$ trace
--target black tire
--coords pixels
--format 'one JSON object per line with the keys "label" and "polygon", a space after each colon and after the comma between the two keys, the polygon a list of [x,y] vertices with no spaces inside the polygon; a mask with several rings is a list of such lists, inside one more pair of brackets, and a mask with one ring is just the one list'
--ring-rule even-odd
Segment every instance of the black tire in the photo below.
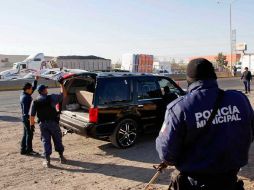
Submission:
{"label": "black tire", "polygon": [[136,121],[132,119],[122,119],[117,125],[112,135],[109,137],[112,144],[117,147],[120,148],[128,148],[134,145],[136,141],[137,137],[137,132],[138,132],[137,128],[138,126]]}

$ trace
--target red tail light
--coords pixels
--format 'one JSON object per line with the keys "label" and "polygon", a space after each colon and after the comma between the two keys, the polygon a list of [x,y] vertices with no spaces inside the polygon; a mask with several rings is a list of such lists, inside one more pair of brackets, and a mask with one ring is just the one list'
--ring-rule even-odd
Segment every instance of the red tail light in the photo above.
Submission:
{"label": "red tail light", "polygon": [[98,108],[90,108],[89,111],[89,122],[93,123],[97,123],[98,119]]}
{"label": "red tail light", "polygon": [[70,73],[65,74],[63,75],[63,79],[66,79],[71,77],[75,75],[76,74]]}
{"label": "red tail light", "polygon": [[56,104],[56,107],[55,107],[58,112],[60,111],[60,103]]}

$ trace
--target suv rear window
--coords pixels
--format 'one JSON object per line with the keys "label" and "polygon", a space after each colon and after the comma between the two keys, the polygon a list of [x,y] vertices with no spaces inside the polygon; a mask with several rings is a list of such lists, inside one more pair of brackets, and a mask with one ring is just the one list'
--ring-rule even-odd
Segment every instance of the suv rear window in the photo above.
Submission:
{"label": "suv rear window", "polygon": [[128,102],[131,100],[130,91],[130,80],[125,78],[108,78],[105,80],[101,80],[98,84],[100,91],[98,94],[98,103],[99,105],[112,104],[120,102]]}

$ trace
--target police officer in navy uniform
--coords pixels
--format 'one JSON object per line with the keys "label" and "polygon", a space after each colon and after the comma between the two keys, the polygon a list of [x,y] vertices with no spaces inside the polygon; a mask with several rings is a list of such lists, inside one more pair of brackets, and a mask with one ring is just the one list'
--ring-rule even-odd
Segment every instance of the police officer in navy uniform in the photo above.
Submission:
{"label": "police officer in navy uniform", "polygon": [[243,189],[243,182],[237,179],[237,174],[241,167],[245,166],[248,162],[248,154],[251,143],[253,141],[254,127],[254,115],[253,110],[249,101],[245,95],[239,91],[231,90],[224,91],[219,105],[210,126],[204,130],[206,123],[210,117],[220,91],[216,80],[217,78],[212,63],[205,59],[200,58],[192,60],[188,65],[187,70],[188,94],[175,100],[168,105],[164,122],[159,135],[156,140],[156,148],[161,160],[160,169],[167,167],[168,165],[175,166],[178,172],[173,172],[169,189],[187,190],[192,189],[221,190],[230,190]]}
{"label": "police officer in navy uniform", "polygon": [[66,160],[64,156],[63,157],[64,147],[62,143],[62,135],[61,130],[59,126],[59,114],[57,110],[56,109],[56,105],[62,102],[65,92],[63,85],[61,83],[61,93],[59,94],[54,94],[48,95],[47,86],[43,85],[39,85],[37,89],[38,89],[39,95],[36,100],[33,101],[31,109],[30,124],[33,125],[35,124],[35,115],[37,114],[39,126],[40,126],[41,134],[41,139],[43,144],[44,150],[44,155],[46,160],[42,163],[46,167],[50,167],[50,156],[52,152],[51,137],[52,137],[54,143],[55,149],[59,154],[61,164],[66,162]]}
{"label": "police officer in navy uniform", "polygon": [[31,96],[36,88],[37,88],[37,81],[39,77],[37,75],[33,83],[34,84],[29,83],[25,83],[25,84],[23,87],[23,91],[20,96],[20,102],[22,113],[22,120],[24,128],[23,136],[22,138],[21,145],[21,149],[20,153],[23,155],[37,155],[38,153],[34,151],[33,150],[32,143],[34,130],[34,126],[30,126],[29,117],[29,112],[32,101],[32,96]]}

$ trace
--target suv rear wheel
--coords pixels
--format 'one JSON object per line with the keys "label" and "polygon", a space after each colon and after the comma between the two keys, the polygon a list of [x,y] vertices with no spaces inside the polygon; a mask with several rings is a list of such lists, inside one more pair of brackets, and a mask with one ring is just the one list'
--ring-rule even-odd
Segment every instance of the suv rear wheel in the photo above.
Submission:
{"label": "suv rear wheel", "polygon": [[123,120],[119,122],[110,138],[111,143],[115,146],[119,148],[126,148],[130,147],[135,144],[137,136],[137,123],[135,120],[131,119],[123,119]]}

